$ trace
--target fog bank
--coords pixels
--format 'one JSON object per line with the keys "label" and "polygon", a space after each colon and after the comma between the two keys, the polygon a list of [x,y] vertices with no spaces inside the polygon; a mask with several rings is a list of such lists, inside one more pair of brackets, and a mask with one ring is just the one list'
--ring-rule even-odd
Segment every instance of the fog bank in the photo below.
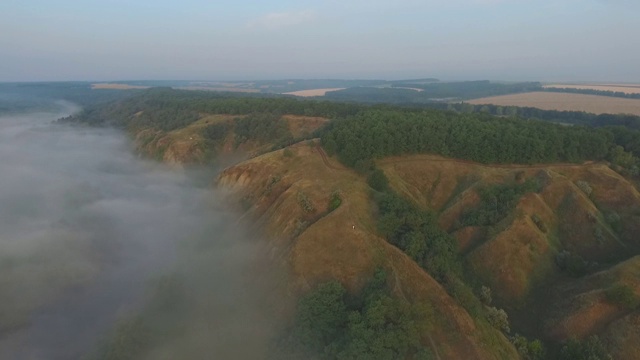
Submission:
{"label": "fog bank", "polygon": [[183,331],[159,348],[150,338],[145,357],[153,358],[161,354],[176,356],[184,349],[190,349],[189,358],[208,358],[216,353],[236,358],[255,358],[258,354],[248,348],[265,345],[270,332],[270,320],[261,311],[262,291],[250,287],[244,282],[255,258],[255,241],[238,229],[234,216],[223,208],[215,191],[209,188],[211,173],[193,173],[169,168],[162,164],[139,159],[134,153],[126,136],[114,130],[73,127],[51,123],[56,119],[77,110],[70,104],[61,103],[59,112],[0,117],[0,228],[0,359],[76,359],[95,353],[97,347],[113,332],[114,326],[146,310],[153,282],[163,274],[178,274],[181,288],[187,289],[189,308],[201,312],[180,320]]}

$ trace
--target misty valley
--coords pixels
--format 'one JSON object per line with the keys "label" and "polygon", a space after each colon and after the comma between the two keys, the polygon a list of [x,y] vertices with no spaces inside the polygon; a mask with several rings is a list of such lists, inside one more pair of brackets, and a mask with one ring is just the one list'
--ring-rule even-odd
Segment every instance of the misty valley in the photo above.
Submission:
{"label": "misty valley", "polygon": [[[69,359],[92,358],[113,359],[136,358],[118,352],[120,334],[129,331],[160,348],[169,348],[164,358],[183,358],[192,348],[221,356],[225,353],[248,357],[259,349],[270,330],[268,316],[258,312],[260,291],[247,290],[245,273],[254,254],[255,242],[223,204],[221,195],[209,186],[215,170],[209,172],[174,169],[157,162],[138,159],[125,135],[117,130],[71,127],[52,122],[79,110],[71,103],[57,103],[55,111],[25,113],[0,116],[0,154],[3,159],[0,180],[0,263],[2,267],[0,299],[0,359]],[[183,349],[181,355],[170,355],[177,349]],[[217,329],[207,329],[215,322]],[[179,323],[173,316],[183,317]],[[187,326],[180,331],[175,326]]]}

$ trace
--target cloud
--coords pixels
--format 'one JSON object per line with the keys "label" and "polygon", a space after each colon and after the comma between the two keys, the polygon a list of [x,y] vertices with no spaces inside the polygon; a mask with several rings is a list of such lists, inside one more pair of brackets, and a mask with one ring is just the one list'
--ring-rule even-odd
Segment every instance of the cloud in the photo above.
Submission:
{"label": "cloud", "polygon": [[247,26],[251,28],[274,29],[295,26],[312,21],[316,16],[316,12],[309,10],[302,10],[304,11],[282,12],[276,12],[268,13],[260,17],[249,22]]}

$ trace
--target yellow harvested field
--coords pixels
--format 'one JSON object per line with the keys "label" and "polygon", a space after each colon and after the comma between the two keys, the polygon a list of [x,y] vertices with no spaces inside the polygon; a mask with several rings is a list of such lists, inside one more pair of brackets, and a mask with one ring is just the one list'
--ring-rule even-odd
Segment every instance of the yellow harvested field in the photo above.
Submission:
{"label": "yellow harvested field", "polygon": [[552,84],[543,86],[545,88],[561,88],[580,89],[593,90],[606,91],[621,92],[629,94],[640,94],[640,84]]}
{"label": "yellow harvested field", "polygon": [[509,106],[532,107],[548,110],[573,111],[583,111],[597,114],[608,113],[617,114],[622,113],[627,114],[631,114],[640,116],[640,100],[592,95],[548,92],[532,92],[526,93],[499,96],[475,99],[468,102],[471,104],[479,105],[484,104],[490,104],[502,106]]}
{"label": "yellow harvested field", "polygon": [[314,89],[297,91],[285,93],[283,94],[289,95],[293,95],[302,97],[323,96],[328,92],[333,91],[343,90],[346,88],[324,88],[322,89]]}
{"label": "yellow harvested field", "polygon": [[124,84],[114,83],[96,83],[91,85],[92,89],[108,89],[119,90],[140,89],[146,89],[150,87],[148,86],[141,86]]}

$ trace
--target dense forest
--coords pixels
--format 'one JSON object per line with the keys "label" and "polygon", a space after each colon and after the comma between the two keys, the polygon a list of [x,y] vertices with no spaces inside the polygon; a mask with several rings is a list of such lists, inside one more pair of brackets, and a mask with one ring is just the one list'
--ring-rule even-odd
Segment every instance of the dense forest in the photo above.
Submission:
{"label": "dense forest", "polygon": [[499,118],[485,114],[462,114],[430,110],[419,112],[404,112],[400,110],[369,110],[330,124],[321,135],[323,144],[329,153],[337,153],[342,162],[357,169],[365,170],[372,159],[395,155],[429,153],[484,163],[519,163],[523,164],[565,162],[578,162],[611,159],[613,149],[619,145],[628,151],[634,147],[640,137],[640,132],[623,131],[617,137],[615,128],[593,128],[578,126],[565,126],[536,121],[527,121],[511,118]]}

